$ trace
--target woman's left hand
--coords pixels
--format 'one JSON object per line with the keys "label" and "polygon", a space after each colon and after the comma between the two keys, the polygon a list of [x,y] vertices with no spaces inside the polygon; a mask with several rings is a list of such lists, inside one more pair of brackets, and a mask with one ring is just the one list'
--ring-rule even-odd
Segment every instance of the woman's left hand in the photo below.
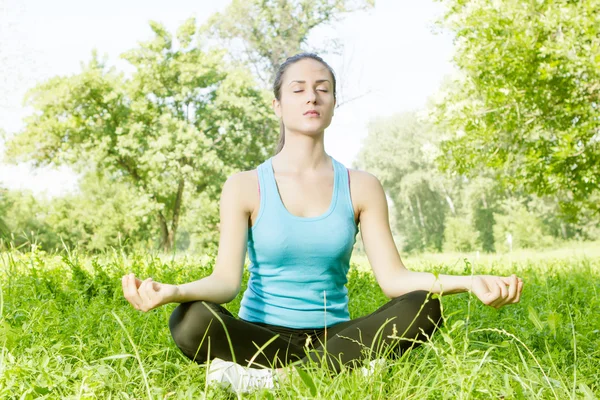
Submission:
{"label": "woman's left hand", "polygon": [[494,276],[486,275],[479,275],[473,276],[471,291],[485,304],[497,309],[507,304],[519,303],[523,285],[522,279],[513,274],[509,277]]}

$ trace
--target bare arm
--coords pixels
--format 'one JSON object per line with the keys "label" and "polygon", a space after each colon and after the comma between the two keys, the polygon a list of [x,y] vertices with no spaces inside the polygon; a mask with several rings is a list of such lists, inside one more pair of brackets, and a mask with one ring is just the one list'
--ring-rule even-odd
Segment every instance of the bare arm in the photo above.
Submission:
{"label": "bare arm", "polygon": [[167,303],[175,302],[180,303],[198,300],[203,300],[221,304],[226,303],[234,299],[240,291],[243,269],[247,247],[248,219],[251,211],[246,200],[248,198],[246,181],[242,172],[230,176],[223,186],[220,202],[220,234],[217,258],[213,272],[208,276],[192,282],[176,285],[154,282],[151,278],[141,281],[132,274],[123,277],[123,289],[126,299],[138,310],[147,311]]}
{"label": "bare arm", "polygon": [[522,280],[514,275],[506,277],[482,275],[468,276],[445,275],[441,274],[436,277],[433,273],[410,271],[404,266],[394,243],[389,224],[388,207],[383,189],[379,181],[375,176],[361,171],[358,175],[360,188],[360,222],[365,249],[376,278],[385,295],[390,298],[394,298],[414,290],[425,290],[434,293],[450,294],[471,291],[485,304],[498,308],[506,304],[515,303],[519,301],[523,284]]}
{"label": "bare arm", "polygon": [[232,301],[240,291],[245,257],[247,249],[248,219],[251,211],[247,206],[246,200],[248,195],[245,191],[243,172],[230,176],[223,186],[220,202],[220,234],[218,252],[214,269],[211,275],[196,281],[184,284],[178,285],[178,296],[176,302],[185,302],[197,300],[205,300],[220,304]]}
{"label": "bare arm", "polygon": [[192,282],[177,285],[175,295],[170,302],[182,303],[199,300],[209,301],[218,304],[222,304],[230,302],[236,297],[238,292],[236,292],[223,280],[213,274]]}

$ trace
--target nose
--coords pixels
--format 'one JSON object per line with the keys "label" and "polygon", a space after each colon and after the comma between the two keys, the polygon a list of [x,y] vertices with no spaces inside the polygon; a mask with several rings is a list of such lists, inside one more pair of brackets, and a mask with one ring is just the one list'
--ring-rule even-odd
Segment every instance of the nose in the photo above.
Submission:
{"label": "nose", "polygon": [[312,90],[307,90],[308,96],[307,102],[309,103],[313,103],[316,101],[317,97],[316,91]]}

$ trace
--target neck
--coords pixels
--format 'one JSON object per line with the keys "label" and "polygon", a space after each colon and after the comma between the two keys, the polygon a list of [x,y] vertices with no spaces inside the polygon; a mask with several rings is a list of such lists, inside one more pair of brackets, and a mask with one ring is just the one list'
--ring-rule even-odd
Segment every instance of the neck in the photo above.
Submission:
{"label": "neck", "polygon": [[325,169],[331,169],[330,156],[325,152],[323,140],[323,134],[313,136],[305,134],[295,134],[290,131],[285,131],[285,143],[283,148],[277,155],[273,157],[273,161],[277,166],[278,171],[297,174],[316,172]]}

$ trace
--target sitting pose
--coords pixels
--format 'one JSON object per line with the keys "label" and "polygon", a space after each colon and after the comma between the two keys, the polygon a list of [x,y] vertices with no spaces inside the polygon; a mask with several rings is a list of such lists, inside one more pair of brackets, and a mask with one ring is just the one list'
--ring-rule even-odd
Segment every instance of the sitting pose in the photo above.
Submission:
{"label": "sitting pose", "polygon": [[[236,173],[225,182],[220,199],[220,237],[216,262],[212,275],[193,282],[177,285],[156,282],[149,278],[143,281],[130,274],[123,277],[123,288],[126,299],[137,309],[145,312],[169,302],[180,303],[170,317],[169,325],[175,344],[191,361],[210,364],[208,377],[211,381],[228,382],[234,391],[246,391],[261,387],[273,387],[292,365],[301,366],[314,362],[334,373],[358,366],[364,360],[376,361],[398,356],[409,348],[429,339],[441,320],[440,302],[435,294],[448,294],[471,291],[484,303],[497,308],[519,301],[523,283],[518,277],[434,275],[430,273],[410,271],[402,263],[390,231],[386,197],[379,180],[368,172],[348,169],[324,151],[324,132],[331,122],[336,102],[336,82],[333,70],[317,54],[303,53],[289,58],[281,65],[274,82],[273,108],[280,121],[281,136],[276,153],[253,170]],[[383,293],[391,300],[370,314],[351,320],[348,313],[347,274],[359,223],[367,257]],[[249,257],[249,279],[237,318],[221,305],[234,299],[240,291],[246,251]]]}

